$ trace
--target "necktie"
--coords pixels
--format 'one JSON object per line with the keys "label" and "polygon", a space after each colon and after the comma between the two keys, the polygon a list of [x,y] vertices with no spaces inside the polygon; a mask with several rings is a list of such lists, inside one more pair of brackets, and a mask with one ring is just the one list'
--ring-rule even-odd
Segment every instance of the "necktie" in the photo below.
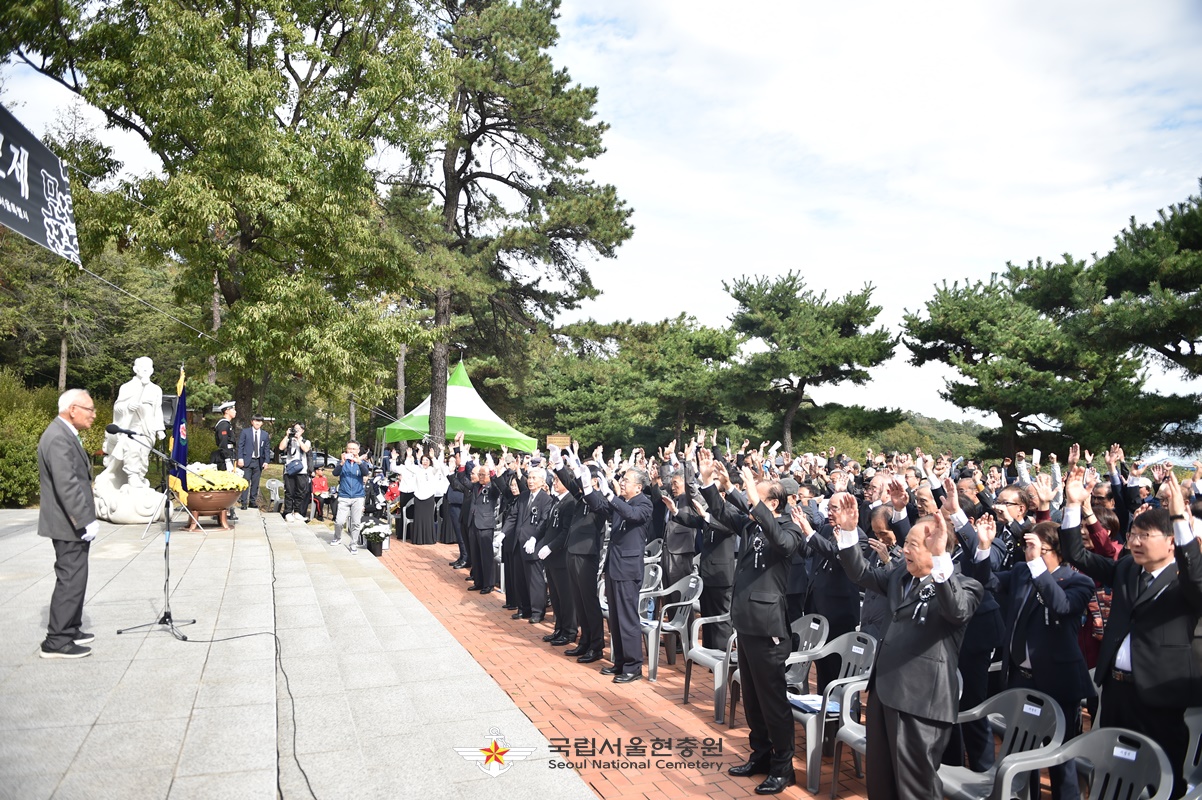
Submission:
{"label": "necktie", "polygon": [[253,457],[258,460],[259,457],[259,438],[260,434],[258,430],[253,431],[254,446]]}
{"label": "necktie", "polygon": [[1011,661],[1016,665],[1020,665],[1027,659],[1027,640],[1028,618],[1032,607],[1036,601],[1037,593],[1033,585],[1028,588],[1028,593],[1023,605],[1016,619],[1011,644]]}
{"label": "necktie", "polygon": [[1147,571],[1143,571],[1141,574],[1141,578],[1139,586],[1139,590],[1137,596],[1141,595],[1150,588],[1154,580],[1155,576]]}

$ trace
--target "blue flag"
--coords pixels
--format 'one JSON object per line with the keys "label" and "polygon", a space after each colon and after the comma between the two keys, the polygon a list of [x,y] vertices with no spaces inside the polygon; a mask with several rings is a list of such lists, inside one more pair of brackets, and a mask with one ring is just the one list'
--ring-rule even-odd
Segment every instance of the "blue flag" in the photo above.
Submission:
{"label": "blue flag", "polygon": [[[188,463],[188,453],[186,423],[186,412],[187,408],[185,376],[182,366],[177,384],[177,402],[172,426],[170,434],[170,454],[172,459],[179,464],[184,465]],[[181,467],[171,466],[168,483],[171,490],[175,491],[181,503],[186,503],[187,497],[187,472]]]}

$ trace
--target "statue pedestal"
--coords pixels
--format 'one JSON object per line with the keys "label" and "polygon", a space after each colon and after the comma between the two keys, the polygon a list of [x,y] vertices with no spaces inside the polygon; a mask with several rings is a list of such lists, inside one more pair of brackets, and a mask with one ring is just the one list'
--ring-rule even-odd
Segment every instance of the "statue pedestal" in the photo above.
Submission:
{"label": "statue pedestal", "polygon": [[128,485],[124,473],[113,468],[115,464],[111,464],[95,479],[94,489],[97,517],[115,524],[145,524],[163,519],[164,502],[162,494],[151,488],[135,488]]}

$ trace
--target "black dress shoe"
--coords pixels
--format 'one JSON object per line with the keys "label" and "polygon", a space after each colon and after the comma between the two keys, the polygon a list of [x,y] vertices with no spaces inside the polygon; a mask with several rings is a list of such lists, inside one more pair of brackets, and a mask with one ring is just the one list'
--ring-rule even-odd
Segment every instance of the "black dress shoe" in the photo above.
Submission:
{"label": "black dress shoe", "polygon": [[762,795],[769,794],[776,794],[781,792],[786,788],[795,784],[795,774],[792,772],[784,776],[770,776],[755,788],[755,792]]}
{"label": "black dress shoe", "polygon": [[468,564],[457,562],[451,565],[454,570],[463,569],[468,568]]}
{"label": "black dress shoe", "polygon": [[562,634],[558,631],[554,631],[550,634],[544,635],[542,638],[543,641],[549,643],[556,639],[561,638]]}
{"label": "black dress shoe", "polygon": [[543,619],[543,615],[537,614],[532,614],[528,620],[530,624],[540,624]]}
{"label": "black dress shoe", "polygon": [[466,576],[464,580],[467,581],[474,583],[476,582],[475,578],[471,576]]}
{"label": "black dress shoe", "polygon": [[459,560],[453,560],[455,561],[449,562],[449,566],[454,568],[458,568],[462,566],[463,562]]}
{"label": "black dress shoe", "polygon": [[494,591],[492,587],[488,587],[480,590],[480,594],[485,595],[492,593]]}
{"label": "black dress shoe", "polygon": [[510,604],[507,603],[501,607],[504,610],[516,610],[518,606]]}
{"label": "black dress shoe", "polygon": [[244,511],[248,509],[248,505],[247,503],[244,503],[240,504],[240,510],[244,510]]}
{"label": "black dress shoe", "polygon": [[515,620],[520,619],[529,619],[530,615],[523,613],[519,611],[510,617]]}
{"label": "black dress shoe", "polygon": [[728,769],[728,774],[738,777],[752,776],[762,774],[767,774],[771,767],[766,763],[762,763],[750,761],[733,767]]}
{"label": "black dress shoe", "polygon": [[614,683],[622,684],[634,682],[643,679],[643,675],[640,671],[635,673],[624,673],[617,675],[612,679]]}
{"label": "black dress shoe", "polygon": [[595,650],[587,651],[576,659],[578,663],[586,664],[601,660],[602,656],[601,651]]}
{"label": "black dress shoe", "polygon": [[618,674],[618,667],[614,665],[610,665],[612,666],[607,666],[600,669],[600,674],[609,676],[613,676]]}
{"label": "black dress shoe", "polygon": [[583,645],[578,645],[578,646],[568,649],[564,651],[564,655],[572,657],[581,655],[587,651]]}
{"label": "black dress shoe", "polygon": [[575,642],[575,638],[569,638],[565,636],[561,636],[555,638],[550,641],[551,645],[556,647],[569,645]]}
{"label": "black dress shoe", "polygon": [[482,588],[477,584],[473,583],[467,587],[467,591],[478,591]]}

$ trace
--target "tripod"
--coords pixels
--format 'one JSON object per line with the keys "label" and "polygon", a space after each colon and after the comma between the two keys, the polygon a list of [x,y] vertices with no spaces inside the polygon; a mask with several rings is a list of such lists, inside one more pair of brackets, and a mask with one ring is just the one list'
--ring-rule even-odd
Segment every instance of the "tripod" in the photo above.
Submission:
{"label": "tripod", "polygon": [[[162,476],[160,487],[163,493],[163,499],[160,509],[165,507],[164,558],[163,611],[157,620],[118,630],[117,635],[154,626],[164,626],[177,640],[186,641],[188,637],[179,630],[180,626],[195,624],[197,620],[176,620],[173,616],[170,605],[170,554],[171,522],[173,513],[171,497],[173,493],[167,484],[167,477],[171,467],[178,467],[188,471],[186,465],[180,464],[168,455],[147,444],[139,442],[160,458]],[[130,436],[133,441],[139,441],[134,437]]]}

